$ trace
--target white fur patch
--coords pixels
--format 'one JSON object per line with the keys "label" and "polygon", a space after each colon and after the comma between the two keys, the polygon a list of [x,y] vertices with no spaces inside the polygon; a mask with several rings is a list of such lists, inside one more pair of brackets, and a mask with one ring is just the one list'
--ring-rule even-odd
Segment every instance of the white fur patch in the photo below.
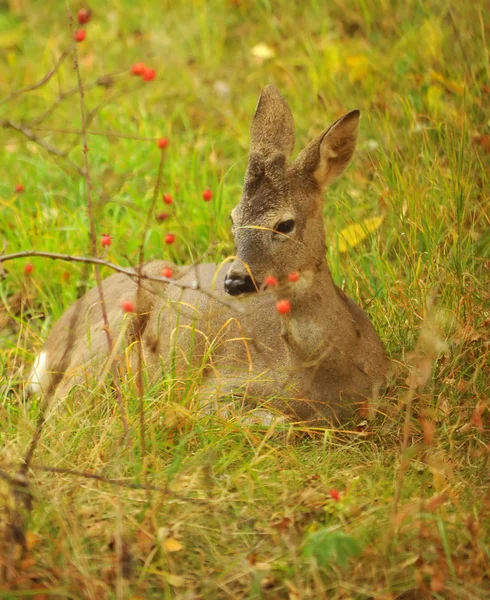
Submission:
{"label": "white fur patch", "polygon": [[47,370],[47,352],[41,352],[37,357],[29,377],[27,389],[29,394],[40,394],[47,391],[49,389],[50,381],[49,374]]}

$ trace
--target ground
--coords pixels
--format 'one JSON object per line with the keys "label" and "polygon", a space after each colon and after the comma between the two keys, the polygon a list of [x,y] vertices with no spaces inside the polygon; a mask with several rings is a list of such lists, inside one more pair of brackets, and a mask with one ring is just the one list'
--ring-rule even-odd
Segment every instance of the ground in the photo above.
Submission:
{"label": "ground", "polygon": [[[287,98],[295,115],[299,148],[349,109],[360,108],[363,117],[355,161],[324,198],[329,262],[335,280],[367,310],[391,356],[395,372],[381,411],[338,431],[309,431],[305,428],[249,426],[238,419],[198,418],[186,410],[196,382],[169,378],[144,392],[142,413],[135,387],[125,383],[122,392],[129,414],[129,445],[125,443],[118,405],[110,392],[87,393],[87,402],[54,407],[43,424],[43,404],[25,398],[24,381],[52,324],[94,278],[93,267],[36,257],[4,262],[0,276],[0,585],[1,598],[228,598],[351,599],[490,598],[489,391],[489,221],[490,81],[488,5],[483,1],[394,0],[276,1],[228,0],[94,3],[91,21],[77,25],[78,2],[11,0],[0,3],[0,134],[3,151],[0,167],[0,252],[43,251],[85,256],[92,254],[81,128],[80,97],[71,43],[74,30],[84,27],[87,37],[76,44],[82,80],[97,251],[107,260],[125,266],[137,263],[143,235],[145,258],[167,258],[182,264],[201,259],[220,261],[233,252],[228,214],[239,199],[247,157],[249,124],[261,88],[272,81]],[[39,435],[26,479],[18,471],[37,430]],[[70,52],[48,82],[16,95],[51,72],[65,48]],[[145,79],[130,72],[139,61],[156,70]],[[161,157],[164,168],[148,226]],[[111,246],[100,246],[101,234],[111,235]],[[164,136],[171,143],[162,151],[156,141]],[[171,193],[173,204],[164,204],[160,193]],[[176,235],[174,245],[162,243],[168,233]],[[202,199],[205,188],[213,192],[209,203]],[[153,218],[164,211],[169,219]]]}

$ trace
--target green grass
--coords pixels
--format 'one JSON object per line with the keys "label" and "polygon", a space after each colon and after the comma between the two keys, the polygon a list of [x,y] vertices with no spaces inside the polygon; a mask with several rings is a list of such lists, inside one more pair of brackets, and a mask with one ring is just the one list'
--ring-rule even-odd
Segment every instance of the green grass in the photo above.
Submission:
{"label": "green grass", "polygon": [[[116,134],[146,138],[170,137],[161,189],[174,195],[171,220],[159,224],[153,219],[145,240],[145,256],[185,263],[203,258],[220,261],[234,251],[228,215],[239,199],[247,157],[249,124],[262,86],[273,81],[290,102],[297,125],[297,150],[347,110],[358,107],[363,114],[358,150],[349,171],[330,189],[325,202],[329,262],[335,281],[367,309],[394,362],[395,378],[388,392],[389,409],[359,431],[314,433],[247,426],[238,420],[197,419],[184,408],[195,390],[195,380],[169,378],[145,393],[147,456],[140,457],[139,400],[130,382],[122,389],[129,413],[131,450],[122,444],[122,425],[114,398],[103,390],[82,405],[75,402],[54,409],[43,427],[30,476],[33,510],[19,521],[27,538],[27,553],[13,537],[16,514],[12,487],[0,478],[0,597],[120,598],[347,599],[490,598],[489,395],[489,157],[490,139],[488,25],[486,2],[345,0],[300,2],[236,0],[137,2],[110,0],[95,10],[84,44],[78,45],[82,77],[86,85],[110,71],[118,74],[85,94],[88,111],[102,104],[89,129],[116,135],[89,136],[89,159],[94,188],[96,229],[114,236],[106,258],[123,265],[136,263],[161,155],[154,141],[126,139]],[[26,259],[5,263],[7,274],[0,283],[0,468],[13,476],[27,449],[40,411],[39,402],[25,400],[22,383],[52,324],[86,286],[94,283],[93,272],[77,265],[34,258],[32,276],[22,274]],[[87,255],[90,244],[84,184],[67,165],[15,130],[3,127],[0,172],[0,243],[7,253],[31,249]],[[0,98],[40,79],[71,40],[64,1],[0,3]],[[60,88],[66,91],[77,85],[71,56],[47,85],[0,105],[0,119],[28,124],[54,104]],[[81,136],[59,130],[80,130],[79,96],[75,94],[60,103],[35,134],[82,165]],[[402,443],[411,355],[422,332],[418,370],[429,367],[431,376],[415,397],[406,452]],[[380,228],[347,252],[339,252],[339,234],[345,227],[381,215]],[[145,479],[165,491],[134,489],[65,472],[76,471],[143,485]],[[155,67],[158,78],[146,84],[128,74],[132,63],[142,60]],[[251,51],[260,42],[272,47],[276,56],[260,62]],[[161,242],[168,230],[178,237],[171,249]],[[214,191],[213,202],[204,203],[200,194],[208,186]],[[393,509],[399,481],[403,483],[396,517]],[[330,499],[332,488],[341,492],[340,501]],[[13,193],[18,182],[26,187],[22,194]],[[54,474],[38,467],[66,470]]]}

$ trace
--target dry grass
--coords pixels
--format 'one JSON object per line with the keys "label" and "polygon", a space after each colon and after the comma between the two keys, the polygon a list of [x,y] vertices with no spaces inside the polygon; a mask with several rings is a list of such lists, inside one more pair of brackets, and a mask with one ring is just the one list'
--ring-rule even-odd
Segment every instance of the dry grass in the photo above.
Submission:
{"label": "dry grass", "polygon": [[[200,257],[220,261],[233,250],[227,215],[238,199],[245,165],[250,120],[259,91],[270,80],[287,96],[297,120],[299,146],[347,109],[359,107],[363,113],[360,147],[353,165],[324,203],[333,278],[367,309],[394,361],[394,380],[373,421],[349,424],[345,431],[311,431],[279,424],[266,428],[216,416],[198,419],[189,409],[199,382],[199,373],[171,374],[139,398],[137,382],[122,382],[121,396],[127,411],[130,445],[123,444],[124,430],[117,402],[110,390],[86,391],[86,400],[49,407],[26,481],[19,471],[43,412],[38,402],[24,399],[23,381],[53,321],[95,279],[89,267],[35,258],[32,276],[24,276],[22,260],[5,263],[7,274],[0,283],[0,589],[2,598],[227,598],[349,599],[490,598],[489,391],[489,193],[488,28],[485,2],[338,0],[334,2],[234,1],[138,3],[112,0],[96,10],[79,51],[86,110],[95,235],[110,232],[114,243],[103,258],[124,266],[138,263],[144,239],[144,256],[185,263]],[[80,172],[83,162],[78,85],[69,56],[41,87],[14,97],[11,92],[28,87],[48,73],[71,40],[64,2],[10,1],[0,12],[0,85],[3,156],[0,183],[0,242],[9,253],[31,249],[80,255],[89,254],[87,198]],[[175,196],[169,221],[147,223],[161,154],[153,141],[163,134],[170,138],[160,189]],[[340,231],[374,217],[382,217],[382,226],[349,249],[342,248]],[[156,67],[157,79],[146,84],[127,74],[138,59]],[[264,42],[275,55],[258,59],[251,49]],[[145,409],[145,446],[142,454],[140,399]],[[162,235],[174,231],[178,242],[163,249]],[[207,186],[214,191],[213,202],[204,205],[200,195]],[[13,193],[20,182],[26,191]]]}

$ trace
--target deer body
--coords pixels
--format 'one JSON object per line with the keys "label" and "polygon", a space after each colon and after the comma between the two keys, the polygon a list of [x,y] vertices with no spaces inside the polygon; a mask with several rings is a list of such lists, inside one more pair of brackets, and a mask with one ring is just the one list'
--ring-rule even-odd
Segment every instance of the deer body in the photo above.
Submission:
{"label": "deer body", "polygon": [[[167,263],[157,260],[143,267],[142,287],[125,275],[116,274],[103,281],[104,297],[114,346],[113,355],[119,354],[123,342],[131,349],[120,364],[134,370],[136,350],[141,350],[148,373],[155,380],[171,368],[178,371],[199,367],[202,374],[202,393],[199,401],[201,410],[216,410],[221,397],[233,398],[251,407],[269,400],[268,406],[298,420],[319,423],[348,416],[357,405],[377,394],[386,379],[387,361],[383,345],[364,311],[334,284],[327,264],[322,208],[321,190],[346,168],[354,151],[359,117],[358,110],[348,114],[310,143],[291,165],[287,163],[294,145],[294,126],[288,105],[274,87],[268,85],[262,93],[252,125],[250,156],[242,199],[232,213],[236,259],[228,270],[209,264],[173,268],[175,284],[156,281]],[[54,327],[33,369],[31,388],[65,397],[77,381],[83,383],[89,370],[97,379],[110,356],[96,287],[69,308]],[[292,312],[281,317],[276,310],[276,299],[289,299]],[[124,316],[119,305],[123,299],[132,299],[137,314]],[[263,292],[266,276],[273,275],[280,284]],[[287,275],[295,270],[300,276],[296,283],[287,282]]]}

